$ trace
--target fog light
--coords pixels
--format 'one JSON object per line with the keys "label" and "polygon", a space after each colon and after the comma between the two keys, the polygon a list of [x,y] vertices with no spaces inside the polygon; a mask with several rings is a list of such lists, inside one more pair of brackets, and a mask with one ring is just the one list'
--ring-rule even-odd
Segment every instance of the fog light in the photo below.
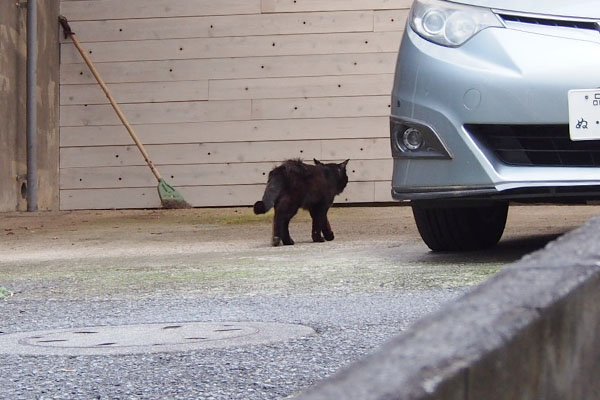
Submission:
{"label": "fog light", "polygon": [[421,148],[423,144],[423,136],[419,130],[413,128],[409,128],[404,131],[402,138],[402,141],[405,147],[409,150],[413,151],[417,150]]}
{"label": "fog light", "polygon": [[444,145],[437,134],[432,127],[419,121],[406,118],[401,118],[391,115],[390,118],[390,140],[392,155],[394,159],[452,159],[449,152]]}

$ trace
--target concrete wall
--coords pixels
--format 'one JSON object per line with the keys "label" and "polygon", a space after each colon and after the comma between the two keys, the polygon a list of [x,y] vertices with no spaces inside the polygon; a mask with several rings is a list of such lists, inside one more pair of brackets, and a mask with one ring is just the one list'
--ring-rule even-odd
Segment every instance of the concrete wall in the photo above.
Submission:
{"label": "concrete wall", "polygon": [[18,176],[23,176],[27,173],[26,166],[25,116],[26,102],[25,91],[26,79],[25,74],[26,52],[26,11],[15,6],[15,2],[3,0],[0,4],[0,108],[2,115],[0,122],[0,211],[7,211],[24,210],[27,206],[25,199],[20,192],[22,182],[17,179]]}
{"label": "concrete wall", "polygon": [[38,96],[37,100],[38,108],[37,115],[38,135],[37,139],[38,147],[38,209],[43,210],[59,210],[59,204],[59,100],[60,56],[59,38],[61,34],[58,26],[59,0],[38,0]]}
{"label": "concrete wall", "polygon": [[[27,175],[26,142],[26,48],[27,34],[26,25],[27,11],[26,4],[21,5],[16,1],[0,1],[0,109],[2,113],[0,120],[0,212],[27,210],[25,176]],[[38,97],[37,101],[38,129],[38,210],[58,210],[59,187],[58,180],[58,79],[59,75],[58,30],[57,20],[59,0],[38,1]]]}
{"label": "concrete wall", "polygon": [[299,396],[298,400],[350,399],[371,400],[395,399],[500,400],[530,399],[563,400],[600,399],[600,293],[600,219],[596,218],[577,230],[548,245],[546,249],[533,254],[505,268],[497,275],[468,294],[415,324],[405,332],[394,338],[373,354]]}
{"label": "concrete wall", "polygon": [[[337,202],[391,201],[390,184],[392,165],[389,144],[389,104],[395,62],[411,0],[294,0],[125,0],[61,0],[61,9],[75,32],[162,174],[194,206],[250,205],[261,197],[269,170],[288,157],[340,161],[350,157],[348,186]],[[155,180],[71,42],[66,39],[61,48],[61,209],[160,207]]]}
{"label": "concrete wall", "polygon": [[[350,183],[339,202],[389,201],[390,162],[388,131],[389,97],[396,55],[411,0],[322,1],[236,0],[183,2],[172,0],[38,0],[38,198],[39,210],[90,208],[160,207],[154,179],[106,102],[104,97],[67,39],[59,52],[58,12],[59,4],[115,94],[162,173],[194,206],[218,206],[252,204],[261,195],[269,169],[286,158],[337,160],[351,158]],[[26,209],[26,28],[26,1],[0,1],[0,106],[3,111],[0,126],[0,212]],[[59,151],[58,64],[61,53],[61,147]]]}

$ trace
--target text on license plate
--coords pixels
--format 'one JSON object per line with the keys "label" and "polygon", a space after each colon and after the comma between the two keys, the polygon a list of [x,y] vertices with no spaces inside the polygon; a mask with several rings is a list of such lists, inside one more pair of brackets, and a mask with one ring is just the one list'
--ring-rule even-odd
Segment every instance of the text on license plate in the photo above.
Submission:
{"label": "text on license plate", "polygon": [[569,127],[571,140],[600,140],[600,89],[578,89],[568,91]]}

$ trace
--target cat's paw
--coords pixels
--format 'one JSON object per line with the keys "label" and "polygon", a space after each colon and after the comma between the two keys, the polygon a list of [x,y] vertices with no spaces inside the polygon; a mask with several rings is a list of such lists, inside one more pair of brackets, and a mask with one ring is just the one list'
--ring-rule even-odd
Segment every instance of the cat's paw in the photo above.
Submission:
{"label": "cat's paw", "polygon": [[334,233],[332,232],[323,232],[324,239],[327,241],[331,241],[334,240]]}
{"label": "cat's paw", "polygon": [[324,242],[325,240],[321,235],[313,234],[312,237],[313,242]]}
{"label": "cat's paw", "polygon": [[275,247],[280,246],[281,244],[281,238],[276,236],[275,235],[272,239],[272,246]]}

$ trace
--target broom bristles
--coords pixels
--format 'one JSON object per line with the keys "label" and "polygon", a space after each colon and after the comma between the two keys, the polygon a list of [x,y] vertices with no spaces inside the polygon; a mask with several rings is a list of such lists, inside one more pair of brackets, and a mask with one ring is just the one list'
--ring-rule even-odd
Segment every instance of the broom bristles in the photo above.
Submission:
{"label": "broom bristles", "polygon": [[192,208],[192,206],[184,200],[183,196],[176,191],[172,186],[167,183],[161,178],[157,187],[159,196],[162,204],[163,208],[174,209],[181,209]]}
{"label": "broom bristles", "polygon": [[161,199],[161,201],[163,208],[170,209],[187,209],[192,208],[192,206],[184,200],[178,199]]}

